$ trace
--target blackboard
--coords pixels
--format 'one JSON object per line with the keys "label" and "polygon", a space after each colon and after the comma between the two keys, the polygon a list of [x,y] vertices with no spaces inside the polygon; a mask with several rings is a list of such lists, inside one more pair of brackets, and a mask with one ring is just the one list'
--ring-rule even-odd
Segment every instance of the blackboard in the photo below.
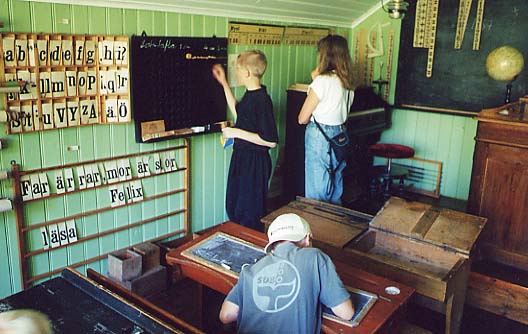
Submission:
{"label": "blackboard", "polygon": [[[528,40],[525,33],[528,29],[528,0],[485,1],[485,5],[479,51],[472,50],[476,16],[477,0],[473,1],[469,18],[461,49],[454,49],[454,45],[459,1],[451,0],[439,0],[439,8],[432,78],[426,78],[427,48],[412,48],[415,19],[416,0],[407,0],[411,5],[402,23],[395,102],[397,106],[411,106],[426,110],[440,112],[451,112],[472,115],[484,108],[503,106],[507,83],[496,81],[487,75],[485,68],[486,59],[489,53],[500,46],[507,45],[514,47],[522,53],[526,63],[528,56]],[[514,82],[511,102],[517,101],[519,97],[528,93],[528,71],[526,66]]]}
{"label": "blackboard", "polygon": [[332,320],[337,321],[341,323],[349,326],[354,327],[358,326],[361,321],[365,316],[378,299],[377,295],[366,291],[354,288],[347,287],[351,297],[351,300],[355,310],[353,317],[347,321],[337,317],[329,307],[323,305],[323,317]]}
{"label": "blackboard", "polygon": [[253,264],[266,255],[262,248],[243,240],[221,232],[216,233],[189,248],[181,253],[182,255],[192,259],[200,263],[221,271],[231,276],[238,277],[244,265],[249,264]]}
{"label": "blackboard", "polygon": [[136,138],[138,142],[142,142],[141,129],[141,123],[163,120],[164,124],[164,131],[204,127],[204,131],[198,131],[203,134],[215,123],[226,120],[226,102],[223,88],[212,76],[211,69],[214,64],[219,63],[227,67],[227,38],[215,38],[147,36],[142,35],[131,37],[131,89],[133,113],[136,124]]}

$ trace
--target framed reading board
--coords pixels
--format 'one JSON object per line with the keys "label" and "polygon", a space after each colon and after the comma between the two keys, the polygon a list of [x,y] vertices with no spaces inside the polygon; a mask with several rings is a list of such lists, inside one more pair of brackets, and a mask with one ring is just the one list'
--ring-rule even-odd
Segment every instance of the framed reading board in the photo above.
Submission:
{"label": "framed reading board", "polygon": [[346,288],[350,293],[352,302],[355,309],[354,316],[349,320],[344,320],[336,316],[329,307],[323,305],[323,317],[340,323],[352,327],[357,327],[361,321],[376,302],[378,298],[377,295],[366,291],[346,286]]}
{"label": "framed reading board", "polygon": [[[219,63],[227,67],[227,38],[215,38],[150,36],[143,35],[131,37],[131,85],[134,117],[136,124],[136,142],[144,142],[152,139],[156,140],[167,139],[171,137],[196,134],[210,131],[214,124],[226,120],[226,102],[223,88],[212,76],[211,69],[214,64]],[[157,133],[162,135],[148,136]]]}
{"label": "framed reading board", "polygon": [[[459,1],[439,1],[437,24],[432,73],[430,78],[426,78],[426,67],[428,55],[428,48],[414,48],[413,43],[417,0],[407,0],[410,4],[407,14],[402,21],[395,103],[397,107],[437,112],[442,112],[466,115],[473,115],[485,108],[503,106],[507,83],[496,81],[487,75],[485,67],[486,59],[489,53],[500,46],[507,45],[514,47],[524,55],[526,61],[528,57],[528,43],[524,32],[528,30],[528,0],[485,1],[479,50],[473,50],[474,35],[477,18],[477,1],[473,1],[460,50],[454,48],[459,6]],[[513,83],[512,102],[528,92],[528,78],[526,66]]]}
{"label": "framed reading board", "polygon": [[212,235],[182,252],[182,255],[199,263],[207,267],[212,268],[225,274],[234,277],[238,277],[242,269],[245,264],[253,264],[266,255],[263,249],[251,243],[246,241],[222,232],[217,232]]}

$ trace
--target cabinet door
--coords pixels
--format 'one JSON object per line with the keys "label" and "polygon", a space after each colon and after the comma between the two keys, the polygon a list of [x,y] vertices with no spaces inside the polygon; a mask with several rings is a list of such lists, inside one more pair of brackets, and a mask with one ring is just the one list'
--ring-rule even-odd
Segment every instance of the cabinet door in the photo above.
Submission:
{"label": "cabinet door", "polygon": [[477,145],[477,149],[487,151],[486,157],[481,157],[483,163],[475,165],[480,169],[481,185],[479,194],[473,194],[476,204],[477,214],[488,218],[488,222],[483,232],[483,241],[487,242],[500,249],[528,255],[528,150],[523,148],[490,144],[481,146]]}

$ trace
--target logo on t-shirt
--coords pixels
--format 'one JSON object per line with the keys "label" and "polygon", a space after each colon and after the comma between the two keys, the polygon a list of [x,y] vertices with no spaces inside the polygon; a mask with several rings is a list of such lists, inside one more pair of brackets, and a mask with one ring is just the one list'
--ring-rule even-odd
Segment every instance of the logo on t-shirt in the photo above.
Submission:
{"label": "logo on t-shirt", "polygon": [[298,270],[288,261],[282,260],[264,267],[253,277],[253,299],[256,305],[261,311],[269,313],[279,312],[285,309],[295,301],[299,293],[300,287],[300,276]]}

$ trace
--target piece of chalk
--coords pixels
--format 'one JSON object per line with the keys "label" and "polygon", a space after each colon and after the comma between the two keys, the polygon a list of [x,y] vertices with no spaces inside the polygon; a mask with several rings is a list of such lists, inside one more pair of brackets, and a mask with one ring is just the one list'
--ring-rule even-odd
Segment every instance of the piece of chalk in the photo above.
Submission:
{"label": "piece of chalk", "polygon": [[222,262],[222,263],[219,264],[224,268],[228,270],[232,269],[231,268],[230,266]]}

